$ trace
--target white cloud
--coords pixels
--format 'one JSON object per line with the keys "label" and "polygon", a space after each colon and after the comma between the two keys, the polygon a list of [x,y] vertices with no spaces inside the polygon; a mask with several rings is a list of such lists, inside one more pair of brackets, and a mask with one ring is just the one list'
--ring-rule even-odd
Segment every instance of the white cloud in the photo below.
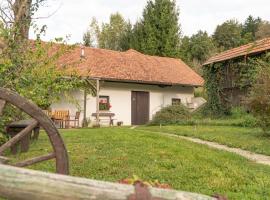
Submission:
{"label": "white cloud", "polygon": [[[120,12],[126,19],[130,19],[133,23],[141,16],[143,9],[146,4],[147,0],[68,0],[47,0],[45,6],[41,8],[37,16],[48,16],[56,11],[56,13],[48,18],[36,20],[39,26],[46,24],[48,28],[46,35],[44,39],[49,40],[58,37],[63,37],[71,34],[70,43],[81,42],[83,33],[86,29],[92,17],[96,17],[100,22],[103,21],[107,22],[111,13]],[[212,34],[217,25],[229,19],[235,18],[242,22],[245,20],[248,15],[259,16],[266,20],[270,20],[269,10],[270,6],[270,0],[202,0],[177,0],[177,4],[180,8],[180,22],[182,26],[183,35],[191,35],[195,33],[199,30],[205,30]],[[30,34],[33,38],[34,33]]]}

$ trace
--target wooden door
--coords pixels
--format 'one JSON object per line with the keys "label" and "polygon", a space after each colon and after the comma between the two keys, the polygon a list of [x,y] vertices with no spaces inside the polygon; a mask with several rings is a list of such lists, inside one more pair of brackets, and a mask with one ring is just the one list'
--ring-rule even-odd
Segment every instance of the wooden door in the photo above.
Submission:
{"label": "wooden door", "polygon": [[132,125],[141,125],[146,124],[149,120],[149,111],[150,103],[149,92],[133,91],[132,90],[131,101],[131,111]]}

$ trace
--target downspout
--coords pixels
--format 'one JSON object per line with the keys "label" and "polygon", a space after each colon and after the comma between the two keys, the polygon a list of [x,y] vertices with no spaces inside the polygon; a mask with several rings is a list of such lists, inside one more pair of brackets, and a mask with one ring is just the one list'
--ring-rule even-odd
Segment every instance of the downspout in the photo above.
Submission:
{"label": "downspout", "polygon": [[96,92],[97,90],[96,95],[96,121],[97,119],[96,124],[96,126],[99,127],[100,125],[100,119],[99,121],[100,117],[99,103],[99,99],[100,85],[100,80],[98,79],[96,79]]}
{"label": "downspout", "polygon": [[82,125],[83,127],[87,127],[88,125],[86,117],[88,115],[86,114],[87,112],[86,108],[87,110],[87,92],[85,88],[84,93],[84,106],[83,117],[83,121]]}
{"label": "downspout", "polygon": [[[85,88],[84,91],[84,105],[83,116],[83,120],[82,127],[86,127],[88,126],[87,117],[87,113],[86,115],[87,111],[87,92]],[[85,59],[85,50],[83,45],[81,45],[81,50],[80,54],[81,52],[80,56],[81,60],[84,59]]]}
{"label": "downspout", "polygon": [[165,107],[165,94],[163,92],[163,97],[162,108]]}

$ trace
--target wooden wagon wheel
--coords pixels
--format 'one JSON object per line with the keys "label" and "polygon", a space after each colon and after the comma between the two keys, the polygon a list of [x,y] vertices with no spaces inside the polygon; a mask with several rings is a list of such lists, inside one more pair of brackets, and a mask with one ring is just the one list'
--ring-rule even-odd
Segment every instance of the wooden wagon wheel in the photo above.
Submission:
{"label": "wooden wagon wheel", "polygon": [[23,161],[16,164],[13,166],[22,167],[29,166],[46,160],[55,159],[56,163],[56,173],[64,174],[68,174],[69,172],[68,156],[66,148],[64,143],[57,129],[51,119],[47,117],[47,115],[37,106],[26,99],[22,97],[16,93],[4,88],[0,88],[0,117],[7,102],[14,106],[26,113],[33,118],[33,122],[14,137],[13,137],[7,142],[0,147],[0,155],[2,155],[4,151],[16,144],[18,141],[27,135],[38,125],[39,125],[44,129],[48,136],[54,151],[54,152],[47,155],[42,156]]}

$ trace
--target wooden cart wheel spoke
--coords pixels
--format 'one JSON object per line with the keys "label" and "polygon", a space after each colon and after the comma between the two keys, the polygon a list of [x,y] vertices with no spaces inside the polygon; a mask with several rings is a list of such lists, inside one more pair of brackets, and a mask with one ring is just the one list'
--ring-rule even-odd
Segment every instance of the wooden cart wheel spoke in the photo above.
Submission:
{"label": "wooden cart wheel spoke", "polygon": [[24,167],[39,163],[45,161],[53,159],[56,157],[55,153],[50,153],[50,154],[42,156],[37,157],[30,159],[14,164],[14,166],[19,167]]}
{"label": "wooden cart wheel spoke", "polygon": [[0,115],[1,117],[6,104],[6,101],[0,99]]}
{"label": "wooden cart wheel spoke", "polygon": [[13,137],[10,140],[0,147],[0,155],[4,153],[4,151],[11,147],[11,148],[23,138],[27,136],[32,133],[32,130],[36,131],[36,127],[42,127],[49,138],[51,144],[54,152],[48,155],[38,157],[15,164],[16,166],[21,167],[30,165],[55,158],[56,172],[62,174],[69,174],[69,166],[67,150],[59,132],[54,123],[40,108],[25,98],[10,90],[0,87],[0,116],[4,108],[7,103],[11,105],[16,107],[27,114],[34,119],[33,122]]}
{"label": "wooden cart wheel spoke", "polygon": [[8,149],[9,148],[14,145],[24,137],[29,134],[31,134],[32,130],[37,126],[38,122],[36,120],[32,120],[34,121],[28,126],[7,142],[0,147],[0,155],[2,155],[4,151]]}

